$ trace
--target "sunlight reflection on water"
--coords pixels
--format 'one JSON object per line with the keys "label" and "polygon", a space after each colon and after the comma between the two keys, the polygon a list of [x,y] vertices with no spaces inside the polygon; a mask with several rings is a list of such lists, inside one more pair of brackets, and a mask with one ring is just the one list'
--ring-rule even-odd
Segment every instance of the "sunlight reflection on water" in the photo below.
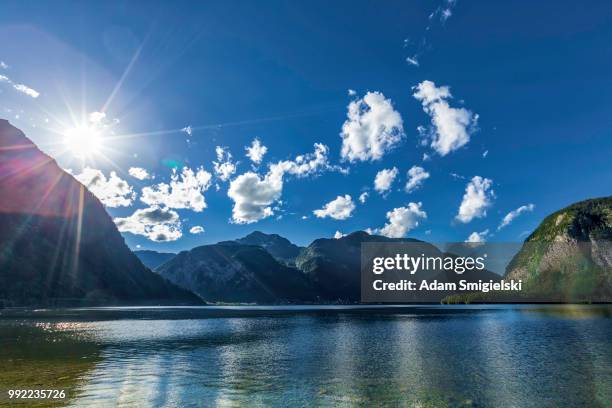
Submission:
{"label": "sunlight reflection on water", "polygon": [[587,319],[584,311],[563,316],[551,312],[535,313],[541,306],[528,308],[499,307],[474,309],[468,313],[439,308],[435,313],[413,310],[390,313],[374,311],[348,313],[336,311],[241,317],[150,319],[127,318],[111,320],[33,322],[46,331],[59,331],[96,344],[99,349],[99,360],[92,369],[83,375],[76,390],[78,397],[70,402],[74,406],[214,406],[361,405],[527,407],[560,406],[607,406],[612,400],[612,350],[611,344],[612,322],[608,314],[593,314]]}

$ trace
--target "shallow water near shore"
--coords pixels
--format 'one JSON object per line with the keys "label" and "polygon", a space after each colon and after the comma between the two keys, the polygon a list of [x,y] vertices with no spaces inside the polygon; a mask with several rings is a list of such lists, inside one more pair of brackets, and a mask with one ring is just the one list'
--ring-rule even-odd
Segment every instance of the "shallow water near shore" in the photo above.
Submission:
{"label": "shallow water near shore", "polygon": [[612,306],[499,305],[461,306],[435,306],[388,307],[356,306],[230,306],[178,308],[101,308],[42,310],[0,310],[0,380],[0,405],[8,403],[6,389],[66,389],[67,399],[55,401],[19,401],[30,406],[331,406],[504,407],[611,406],[612,398]]}

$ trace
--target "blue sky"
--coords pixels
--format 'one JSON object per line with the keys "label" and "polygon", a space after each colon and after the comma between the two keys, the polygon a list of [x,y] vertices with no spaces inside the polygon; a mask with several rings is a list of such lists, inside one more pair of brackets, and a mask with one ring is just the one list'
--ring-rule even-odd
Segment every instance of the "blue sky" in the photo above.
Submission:
{"label": "blue sky", "polygon": [[[575,201],[609,194],[612,183],[612,98],[612,5],[608,2],[487,2],[445,1],[402,2],[173,2],[55,2],[52,8],[36,2],[3,1],[0,8],[0,112],[101,197],[131,246],[172,252],[240,236],[256,229],[280,234],[303,246],[314,239],[366,228],[392,236],[404,235],[436,242],[481,239],[512,242],[522,240],[546,215]],[[244,155],[256,137],[267,150],[259,164]],[[233,157],[225,167],[226,181],[216,175],[213,163],[226,163],[228,151]],[[141,168],[156,178],[139,180],[132,168]],[[406,192],[411,167],[414,186]],[[170,185],[173,167],[177,171],[175,187]],[[381,191],[375,189],[376,175],[386,169],[379,178]],[[195,235],[189,231],[198,225],[205,231]],[[222,161],[217,159],[216,146],[223,148]],[[363,204],[358,198],[363,192],[369,193]]]}

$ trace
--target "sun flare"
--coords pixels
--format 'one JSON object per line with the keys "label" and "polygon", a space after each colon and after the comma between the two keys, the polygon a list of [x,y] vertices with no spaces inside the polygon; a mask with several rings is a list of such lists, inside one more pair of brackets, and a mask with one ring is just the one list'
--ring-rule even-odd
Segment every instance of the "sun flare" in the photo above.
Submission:
{"label": "sun flare", "polygon": [[64,144],[69,151],[75,156],[82,159],[93,156],[100,152],[102,145],[102,137],[100,131],[90,126],[81,126],[67,129],[63,132],[64,138]]}

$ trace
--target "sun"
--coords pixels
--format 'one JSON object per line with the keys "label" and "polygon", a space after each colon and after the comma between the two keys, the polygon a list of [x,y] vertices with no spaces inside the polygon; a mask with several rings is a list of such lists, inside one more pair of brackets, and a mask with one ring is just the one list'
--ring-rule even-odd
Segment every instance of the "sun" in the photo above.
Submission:
{"label": "sun", "polygon": [[82,159],[94,156],[100,152],[102,145],[102,137],[99,130],[91,126],[80,126],[68,129],[63,132],[64,138],[64,144],[69,151],[75,156]]}

